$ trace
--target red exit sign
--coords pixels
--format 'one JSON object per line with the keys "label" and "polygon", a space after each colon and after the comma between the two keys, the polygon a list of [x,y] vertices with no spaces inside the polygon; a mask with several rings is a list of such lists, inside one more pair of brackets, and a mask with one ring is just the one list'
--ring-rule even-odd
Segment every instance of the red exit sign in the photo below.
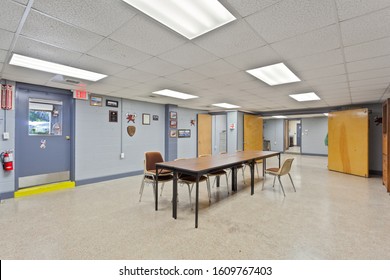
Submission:
{"label": "red exit sign", "polygon": [[74,90],[73,92],[73,96],[75,99],[79,99],[88,100],[88,92],[85,90]]}

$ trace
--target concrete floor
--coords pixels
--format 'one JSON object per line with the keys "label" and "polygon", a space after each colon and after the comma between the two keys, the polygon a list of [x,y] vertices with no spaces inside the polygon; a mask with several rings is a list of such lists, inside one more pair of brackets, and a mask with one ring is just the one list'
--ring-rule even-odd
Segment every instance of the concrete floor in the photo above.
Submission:
{"label": "concrete floor", "polygon": [[[209,207],[205,185],[201,185],[199,228],[194,229],[194,212],[190,210],[187,187],[179,187],[178,220],[171,219],[171,183],[167,183],[159,204],[159,211],[154,211],[154,207],[151,186],[146,184],[142,202],[138,202],[141,176],[137,176],[78,187],[72,189],[22,198],[4,200],[0,205],[0,259],[287,259],[390,259],[390,197],[381,183],[381,178],[365,178],[327,171],[327,158],[295,155],[283,155],[295,158],[291,173],[297,189],[295,194],[287,177],[282,179],[286,192],[286,197],[281,193],[279,185],[272,189],[272,177],[267,177],[264,191],[261,191],[262,181],[256,178],[255,195],[250,196],[250,187],[240,182],[238,192],[227,196],[226,187],[212,188],[212,202]],[[267,166],[276,165],[276,159],[270,159]]]}

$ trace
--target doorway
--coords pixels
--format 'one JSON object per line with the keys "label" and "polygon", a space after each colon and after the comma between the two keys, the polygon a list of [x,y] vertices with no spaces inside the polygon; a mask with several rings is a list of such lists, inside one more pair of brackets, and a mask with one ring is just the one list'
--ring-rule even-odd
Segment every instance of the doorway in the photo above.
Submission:
{"label": "doorway", "polygon": [[23,84],[16,84],[16,104],[15,159],[17,166],[15,173],[15,182],[16,190],[46,184],[72,180],[74,176],[72,169],[73,133],[72,117],[73,109],[73,99],[70,91],[54,89],[45,87]]}
{"label": "doorway", "polygon": [[295,153],[299,154],[301,153],[302,137],[302,128],[301,119],[290,119],[285,121],[285,141],[286,139],[285,148],[285,152],[288,153]]}

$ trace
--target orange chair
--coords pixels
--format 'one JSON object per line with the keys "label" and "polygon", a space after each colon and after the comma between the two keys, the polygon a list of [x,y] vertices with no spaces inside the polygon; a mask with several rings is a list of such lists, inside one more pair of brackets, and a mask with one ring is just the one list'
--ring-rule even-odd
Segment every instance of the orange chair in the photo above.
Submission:
{"label": "orange chair", "polygon": [[[293,160],[295,160],[293,158],[289,158],[287,159],[286,159],[280,168],[269,168],[265,170],[265,174],[269,174],[274,176],[273,186],[274,188],[276,176],[277,177],[278,177],[279,182],[284,195],[285,197],[285,193],[280,177],[284,175],[288,175],[289,177],[295,192],[296,192],[296,189],[294,185],[293,181],[289,172],[290,172]],[[263,183],[262,190],[264,189],[264,183],[265,179],[264,177]]]}

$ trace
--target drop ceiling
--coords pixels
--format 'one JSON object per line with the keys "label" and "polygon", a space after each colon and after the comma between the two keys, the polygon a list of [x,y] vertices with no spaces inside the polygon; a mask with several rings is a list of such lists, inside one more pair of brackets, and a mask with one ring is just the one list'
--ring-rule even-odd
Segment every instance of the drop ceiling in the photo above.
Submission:
{"label": "drop ceiling", "polygon": [[[1,11],[0,24],[0,78],[9,80],[69,89],[74,89],[74,85],[56,82],[53,74],[8,65],[11,55],[15,53],[109,75],[97,83],[82,81],[91,93],[164,104],[176,104],[182,107],[210,110],[215,103],[229,103],[241,106],[242,110],[256,112],[301,110],[382,102],[390,96],[390,0],[223,0],[219,1],[238,19],[219,28],[194,39],[190,40],[171,30],[120,0],[66,0],[58,1],[36,0],[0,0]],[[302,81],[300,82],[276,86],[269,86],[244,71],[281,62],[285,63]],[[199,96],[199,98],[190,100],[179,100],[161,96],[151,97],[153,92],[166,88]],[[318,101],[297,102],[288,95],[313,91],[322,99]]]}

